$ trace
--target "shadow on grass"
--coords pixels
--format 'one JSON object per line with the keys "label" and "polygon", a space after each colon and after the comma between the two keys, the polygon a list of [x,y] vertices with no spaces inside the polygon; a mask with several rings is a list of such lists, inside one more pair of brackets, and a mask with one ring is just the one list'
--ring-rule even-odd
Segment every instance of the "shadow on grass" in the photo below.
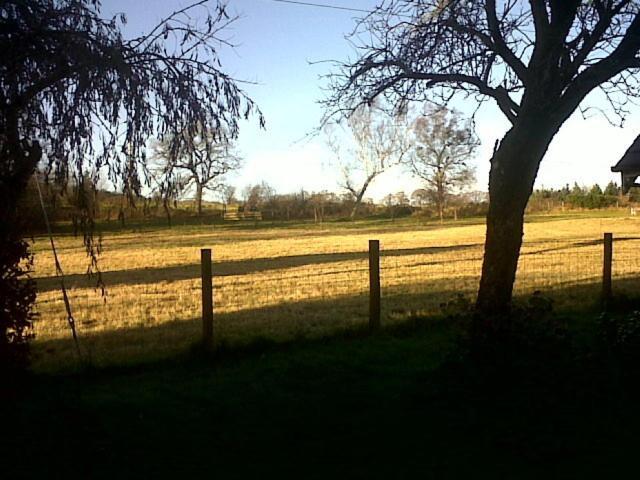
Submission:
{"label": "shadow on grass", "polygon": [[[284,343],[254,342],[241,349],[225,350],[216,357],[193,353],[142,366],[85,371],[81,375],[36,377],[4,423],[13,438],[2,452],[16,459],[25,451],[34,452],[30,462],[6,462],[4,471],[12,477],[67,476],[110,479],[126,470],[128,476],[181,477],[215,473],[226,478],[256,478],[275,471],[280,478],[624,478],[628,468],[636,468],[637,432],[640,422],[637,410],[638,392],[599,351],[575,347],[579,341],[564,337],[542,344],[533,336],[519,337],[503,356],[471,357],[455,336],[466,324],[441,317],[388,326],[376,335],[368,336],[359,323],[351,331],[316,340],[294,340]],[[583,326],[594,324],[597,312],[566,315],[563,320]],[[197,322],[191,322],[195,337]]]}
{"label": "shadow on grass", "polygon": [[[574,241],[565,245],[557,246],[530,251],[522,252],[521,256],[528,256],[551,252],[560,252],[568,250],[572,248],[576,248],[603,245],[603,238],[585,241]],[[640,240],[640,237],[632,237],[628,236],[624,237],[615,237],[614,243],[637,240]],[[529,246],[535,246],[535,243],[530,243]],[[540,242],[544,244],[548,242]]]}
{"label": "shadow on grass", "polygon": [[[317,338],[359,328],[366,324],[368,299],[363,294],[323,300],[315,300],[284,303],[278,305],[223,313],[214,313],[214,335],[217,346],[226,351],[230,348],[242,348],[253,343],[286,342],[308,338]],[[153,361],[185,353],[201,342],[202,326],[200,318],[184,318],[165,323],[107,330],[83,329],[80,322],[79,327],[80,342],[86,360],[95,366],[102,366]],[[47,340],[36,340],[33,346],[34,365],[37,370],[52,371],[80,366],[71,337]]]}
{"label": "shadow on grass", "polygon": [[[239,260],[216,262],[214,252],[213,277],[217,277],[250,274],[268,271],[357,260],[362,260],[368,258],[366,252],[347,252],[345,253],[334,253],[299,255],[268,258],[254,258],[246,260]],[[107,286],[114,285],[127,285],[153,283],[163,281],[179,281],[200,278],[200,264],[185,264],[169,267],[145,268],[102,272],[102,278]],[[461,244],[463,245],[384,250],[384,257],[395,257],[412,255],[431,254],[472,250],[481,244]],[[92,288],[96,284],[85,274],[65,275],[65,283],[68,288]],[[39,293],[59,289],[59,281],[54,277],[35,278]]]}
{"label": "shadow on grass", "polygon": [[[214,329],[217,346],[226,351],[256,343],[284,343],[308,339],[329,338],[335,335],[342,336],[345,332],[366,330],[368,323],[368,294],[364,292],[357,295],[334,296],[323,299],[284,302],[277,305],[214,314]],[[94,324],[86,328],[79,322],[80,341],[86,356],[96,367],[154,361],[182,354],[198,344],[201,338],[202,326],[199,318],[183,318],[166,323],[108,330],[96,330]],[[391,286],[383,289],[382,303],[383,325],[390,326],[401,324],[413,318],[435,316],[453,313],[460,305],[457,300],[459,294],[466,296],[466,305],[472,306],[475,298],[474,279],[470,279],[456,288],[445,281],[420,283],[407,286]],[[71,338],[55,339],[36,339],[33,348],[35,369],[45,371],[72,369],[79,365]],[[586,282],[578,285],[568,285],[542,292],[554,301],[558,311],[586,312],[599,309],[600,282]],[[618,294],[633,294],[640,291],[640,278],[629,278],[614,281],[614,291]],[[516,301],[521,302],[536,289],[520,291]]]}
{"label": "shadow on grass", "polygon": [[[261,258],[215,262],[215,252],[214,254],[213,276],[219,277],[250,274],[283,269],[367,259],[367,252],[346,252],[344,253],[327,253]],[[143,268],[102,272],[102,278],[107,286],[143,284],[165,281],[179,281],[200,278],[200,264],[183,264],[167,267]],[[434,255],[455,252],[467,252],[482,247],[482,243],[470,243],[448,246],[435,246],[416,248],[382,250],[382,256],[390,258],[414,255]],[[523,252],[521,257],[525,258],[546,253],[568,251],[575,248],[602,245],[602,238],[590,241],[581,241],[568,243],[564,245]],[[65,282],[68,288],[95,288],[95,281],[84,274],[65,275]],[[59,281],[54,277],[35,278],[39,293],[59,289]],[[619,237],[614,241],[619,242],[638,240],[640,237]],[[475,258],[462,258],[458,261],[482,261],[482,253]],[[437,258],[430,262],[426,262],[420,265],[437,265],[443,263]],[[536,243],[528,243],[528,246],[535,247]],[[458,260],[447,261],[449,264]]]}

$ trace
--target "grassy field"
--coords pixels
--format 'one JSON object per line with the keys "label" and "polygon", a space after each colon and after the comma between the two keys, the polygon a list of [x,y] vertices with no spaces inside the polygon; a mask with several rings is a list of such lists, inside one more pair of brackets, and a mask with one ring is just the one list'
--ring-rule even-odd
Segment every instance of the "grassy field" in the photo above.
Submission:
{"label": "grassy field", "polygon": [[[416,314],[439,313],[442,304],[462,293],[471,300],[480,274],[484,226],[479,218],[441,225],[405,219],[313,224],[258,224],[158,226],[140,225],[123,230],[106,228],[101,266],[108,293],[104,299],[84,273],[88,263],[79,238],[62,234],[56,238],[59,255],[65,273],[83,350],[97,366],[120,364],[161,358],[187,350],[200,336],[199,248],[213,248],[214,266],[215,326],[217,343],[241,345],[263,338],[279,341],[318,337],[366,325],[368,310],[367,240],[380,239],[382,250],[381,268],[384,324],[401,321]],[[640,220],[612,211],[582,214],[530,217],[525,228],[525,244],[515,291],[522,296],[539,289],[555,297],[559,308],[569,306],[573,309],[592,304],[597,298],[602,267],[602,232],[613,232],[615,237],[614,271],[617,290],[636,286],[631,279],[640,275]],[[47,238],[34,238],[35,270],[39,291],[37,309],[41,316],[37,323],[33,366],[38,370],[56,370],[74,366],[76,361]]]}

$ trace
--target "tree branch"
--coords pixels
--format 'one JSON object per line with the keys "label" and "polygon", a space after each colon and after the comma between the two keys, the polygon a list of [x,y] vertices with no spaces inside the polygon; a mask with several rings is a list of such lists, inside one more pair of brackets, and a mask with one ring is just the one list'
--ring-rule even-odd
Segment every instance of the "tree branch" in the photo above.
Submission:
{"label": "tree branch", "polygon": [[500,23],[497,17],[496,6],[495,0],[486,0],[485,9],[489,30],[493,41],[492,50],[499,55],[516,74],[526,86],[528,76],[528,71],[525,65],[508,46],[500,30]]}
{"label": "tree branch", "polygon": [[536,39],[543,37],[546,33],[549,26],[549,21],[547,9],[546,4],[546,0],[529,0],[531,10],[533,18],[536,35]]}
{"label": "tree branch", "polygon": [[381,62],[370,62],[366,65],[361,67],[353,76],[361,75],[369,70],[378,69],[392,66],[400,69],[402,73],[392,78],[388,81],[380,85],[367,100],[369,103],[381,93],[403,79],[424,80],[428,82],[425,88],[432,87],[439,84],[466,84],[475,87],[479,93],[492,97],[510,122],[514,123],[517,117],[520,107],[509,95],[507,91],[502,87],[491,87],[484,81],[481,78],[469,75],[452,73],[448,74],[414,72],[408,66],[401,62],[393,60]]}
{"label": "tree branch", "polygon": [[563,95],[561,105],[562,109],[572,112],[592,90],[630,68],[640,68],[640,58],[636,57],[640,49],[640,13],[637,13],[627,30],[623,38],[615,50],[608,56],[589,67],[578,75]]}
{"label": "tree branch", "polygon": [[610,26],[612,19],[621,12],[624,7],[629,4],[630,0],[622,0],[615,6],[607,10],[601,11],[599,19],[592,31],[593,32],[587,34],[582,46],[575,56],[570,66],[570,72],[571,76],[575,75],[601,39],[602,37]]}

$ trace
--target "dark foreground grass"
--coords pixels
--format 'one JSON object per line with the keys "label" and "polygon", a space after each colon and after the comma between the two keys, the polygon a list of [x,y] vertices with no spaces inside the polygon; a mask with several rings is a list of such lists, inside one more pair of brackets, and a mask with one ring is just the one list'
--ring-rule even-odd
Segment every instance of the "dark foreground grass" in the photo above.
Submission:
{"label": "dark foreground grass", "polygon": [[[472,362],[458,346],[459,323],[433,320],[395,328],[370,337],[339,338],[282,347],[265,346],[241,353],[214,358],[195,353],[181,359],[141,367],[100,370],[65,376],[39,376],[29,379],[24,391],[2,410],[2,477],[147,478],[159,477],[256,478],[622,478],[636,466],[640,420],[634,390],[604,356],[588,353],[590,340],[557,344],[548,351],[523,348],[523,354],[534,358],[496,372],[484,365]],[[583,327],[596,317],[568,318]]]}

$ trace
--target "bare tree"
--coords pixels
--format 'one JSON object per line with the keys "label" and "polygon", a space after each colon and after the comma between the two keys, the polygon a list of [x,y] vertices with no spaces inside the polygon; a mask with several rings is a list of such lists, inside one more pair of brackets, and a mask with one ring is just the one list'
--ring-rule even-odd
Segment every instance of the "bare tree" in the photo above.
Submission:
{"label": "bare tree", "polygon": [[468,186],[475,180],[475,173],[469,162],[479,145],[478,141],[470,121],[463,122],[458,113],[441,108],[427,108],[423,115],[419,116],[412,124],[415,141],[415,147],[411,155],[407,155],[407,164],[412,173],[423,181],[426,189],[435,202],[441,222],[443,221],[446,199],[450,194],[455,193]]}
{"label": "bare tree", "polygon": [[[160,184],[166,187],[173,186],[176,194],[194,190],[195,200],[198,215],[202,215],[202,203],[205,190],[214,192],[222,188],[225,175],[240,168],[241,162],[240,157],[235,153],[233,143],[229,136],[213,130],[205,130],[200,126],[194,131],[186,131],[181,133],[178,141],[174,138],[168,138],[156,144],[153,154],[160,164],[159,172],[170,179],[177,178],[178,182],[169,182],[161,181]],[[170,189],[164,187],[163,192],[169,195]]]}
{"label": "bare tree", "polygon": [[346,129],[352,138],[354,147],[345,152],[344,139],[337,134],[336,129],[345,133],[341,126],[331,125],[326,129],[328,136],[328,143],[335,155],[342,171],[343,181],[342,187],[351,195],[354,203],[350,216],[354,220],[366,192],[374,180],[390,168],[400,163],[409,147],[406,138],[406,130],[405,119],[403,115],[392,116],[376,105],[365,106],[361,105],[350,114],[346,121]]}
{"label": "bare tree", "polygon": [[[235,81],[221,70],[217,49],[228,43],[221,33],[234,19],[222,5],[201,0],[174,12],[145,34],[131,39],[124,38],[121,29],[126,20],[124,15],[106,19],[101,17],[99,0],[3,0],[0,10],[0,164],[0,297],[3,303],[0,318],[0,355],[24,343],[32,318],[33,285],[22,281],[25,273],[21,260],[30,258],[28,246],[23,240],[16,205],[36,167],[41,164],[49,177],[64,188],[69,178],[76,177],[76,185],[84,185],[85,171],[107,170],[111,180],[124,185],[128,196],[137,195],[146,175],[145,149],[149,138],[173,138],[199,124],[236,137],[239,119],[256,113],[263,125],[262,116]],[[93,235],[88,234],[83,237],[94,268],[99,249]],[[87,210],[87,231],[92,232],[93,220]]]}
{"label": "bare tree", "polygon": [[[309,199],[312,206],[313,206],[314,218],[314,223],[323,223],[325,216],[325,205],[328,199],[328,192],[324,191],[322,192],[312,193]],[[304,198],[304,196],[301,197]]]}
{"label": "bare tree", "polygon": [[276,193],[275,189],[265,181],[259,183],[254,185],[247,185],[243,190],[244,207],[246,211],[257,211],[262,208],[273,199]]}
{"label": "bare tree", "polygon": [[411,205],[421,207],[428,204],[430,200],[430,193],[426,190],[421,188],[416,190],[412,192],[411,197]]}
{"label": "bare tree", "polygon": [[223,215],[226,213],[228,206],[236,201],[236,187],[228,184],[222,185],[218,192],[222,201],[223,205]]}
{"label": "bare tree", "polygon": [[590,92],[599,89],[619,117],[624,119],[626,102],[639,97],[637,74],[640,67],[640,5],[632,0],[451,0],[386,0],[370,15],[363,19],[353,38],[359,48],[359,59],[342,65],[332,77],[333,95],[326,102],[329,114],[346,114],[382,96],[389,104],[405,105],[409,102],[430,100],[445,106],[457,95],[481,101],[491,98],[512,125],[497,147],[491,160],[489,184],[490,197],[484,258],[477,307],[487,313],[507,310],[510,304],[523,233],[523,215],[541,162],[553,138],[570,115],[578,109],[584,110],[583,101]]}

